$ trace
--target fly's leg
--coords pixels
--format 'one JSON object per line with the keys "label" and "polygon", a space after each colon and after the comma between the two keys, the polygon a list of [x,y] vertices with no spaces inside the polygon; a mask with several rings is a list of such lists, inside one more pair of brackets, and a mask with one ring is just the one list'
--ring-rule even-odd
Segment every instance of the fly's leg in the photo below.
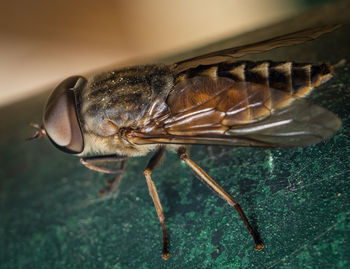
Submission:
{"label": "fly's leg", "polygon": [[114,174],[119,173],[120,169],[121,168],[110,168],[106,166],[109,163],[121,163],[126,161],[128,157],[116,155],[104,155],[102,156],[93,156],[81,158],[80,161],[83,165],[92,170],[108,174]]}
{"label": "fly's leg", "polygon": [[150,160],[147,166],[144,171],[144,173],[148,187],[150,195],[153,201],[159,220],[162,227],[163,237],[163,244],[162,257],[165,261],[166,260],[170,257],[169,248],[169,242],[168,237],[166,232],[164,220],[165,220],[162,208],[156,188],[156,187],[151,177],[151,173],[160,162],[165,152],[165,147],[160,147],[153,156]]}
{"label": "fly's leg", "polygon": [[203,182],[214,191],[222,198],[227,201],[227,203],[235,208],[243,221],[249,232],[252,236],[255,242],[255,250],[261,250],[264,246],[258,233],[253,229],[243,211],[240,206],[233,197],[229,194],[217,183],[207,173],[188,157],[185,146],[178,149],[178,155],[192,170],[201,180]]}
{"label": "fly's leg", "polygon": [[106,183],[105,181],[106,188],[99,190],[99,195],[102,196],[106,194],[115,192],[118,189],[124,174],[126,166],[126,162],[124,161],[123,160],[120,164],[120,165],[119,169],[114,178],[109,180]]}
{"label": "fly's leg", "polygon": [[[96,156],[81,158],[80,160],[83,165],[92,170],[108,174],[115,174],[114,179],[106,181],[106,188],[99,191],[99,195],[104,195],[113,192],[117,190],[121,182],[126,166],[126,157],[122,156],[114,155],[109,155],[105,156]],[[111,163],[120,165],[116,168],[111,168],[107,166]]]}

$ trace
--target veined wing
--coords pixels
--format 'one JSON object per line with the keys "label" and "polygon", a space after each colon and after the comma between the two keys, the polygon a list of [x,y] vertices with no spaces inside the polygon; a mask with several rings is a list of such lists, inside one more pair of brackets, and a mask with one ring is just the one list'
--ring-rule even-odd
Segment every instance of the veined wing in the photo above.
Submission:
{"label": "veined wing", "polygon": [[236,47],[213,52],[196,57],[184,60],[175,64],[174,70],[176,74],[180,73],[187,69],[196,67],[200,65],[205,65],[218,63],[220,62],[232,60],[232,58],[238,58],[248,54],[254,54],[280,47],[289,46],[298,44],[315,39],[324,34],[338,29],[342,25],[338,24],[336,25],[332,25],[303,30],[288,34],[276,37],[266,40],[254,43]]}
{"label": "veined wing", "polygon": [[152,144],[156,143],[179,144],[219,144],[249,146],[287,147],[294,146],[304,146],[319,142],[333,135],[341,127],[341,121],[331,112],[319,106],[310,104],[303,99],[295,97],[291,93],[269,88],[264,85],[247,82],[236,82],[227,78],[218,78],[214,80],[205,76],[195,77],[185,83],[178,83],[168,97],[166,101],[167,111],[154,118],[146,125],[136,130],[131,131],[126,135],[129,142],[137,144]]}

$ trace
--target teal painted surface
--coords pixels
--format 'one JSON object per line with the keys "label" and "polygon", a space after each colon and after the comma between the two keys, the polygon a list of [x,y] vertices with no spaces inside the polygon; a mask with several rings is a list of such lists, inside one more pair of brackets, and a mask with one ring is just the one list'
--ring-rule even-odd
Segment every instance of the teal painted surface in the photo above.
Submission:
{"label": "teal painted surface", "polygon": [[[161,260],[161,229],[142,172],[150,156],[130,160],[125,175],[118,192],[111,197],[99,198],[97,192],[110,177],[84,168],[75,157],[59,152],[46,140],[25,143],[24,138],[31,135],[32,129],[25,124],[40,119],[42,97],[1,109],[0,146],[0,268],[229,268],[350,268],[350,158],[350,77],[349,64],[337,69],[336,77],[313,93],[310,100],[327,108],[339,115],[343,121],[343,128],[331,139],[306,148],[284,149],[266,149],[219,147],[192,147],[191,156],[220,184],[240,202],[253,226],[257,228],[266,246],[261,252],[254,251],[253,241],[235,211],[205,187],[175,155],[170,153],[153,175],[165,213],[167,227],[171,242],[171,258],[167,261]],[[349,55],[349,46],[343,40],[349,36],[349,29],[345,27],[343,33],[335,34],[335,40],[324,39],[315,47],[313,56],[320,60],[324,58],[336,61]],[[334,55],[317,54],[323,46],[340,47]]]}

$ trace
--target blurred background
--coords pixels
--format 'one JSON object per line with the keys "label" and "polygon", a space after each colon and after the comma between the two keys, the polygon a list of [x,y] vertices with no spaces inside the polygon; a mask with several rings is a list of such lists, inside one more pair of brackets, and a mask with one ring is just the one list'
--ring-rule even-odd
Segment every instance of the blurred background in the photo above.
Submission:
{"label": "blurred background", "polygon": [[94,71],[127,64],[151,62],[155,59],[204,45],[211,42],[263,27],[293,16],[312,6],[328,1],[307,1],[297,0],[291,1],[269,0],[215,0],[179,0],[175,1],[153,0],[144,1],[128,0],[107,0],[93,1],[89,0],[53,1],[40,0],[28,1],[13,0],[0,3],[0,107],[48,89],[66,77],[75,74],[87,74]]}

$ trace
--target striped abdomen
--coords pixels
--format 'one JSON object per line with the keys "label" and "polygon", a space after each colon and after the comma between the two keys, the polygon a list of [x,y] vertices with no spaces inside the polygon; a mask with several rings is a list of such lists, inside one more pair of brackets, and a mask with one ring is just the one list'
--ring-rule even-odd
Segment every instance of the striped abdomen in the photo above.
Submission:
{"label": "striped abdomen", "polygon": [[260,62],[241,61],[233,63],[221,63],[216,65],[202,66],[187,70],[178,76],[178,81],[172,95],[170,94],[167,101],[170,109],[173,114],[186,113],[193,110],[205,110],[212,109],[219,113],[217,124],[224,126],[232,126],[251,123],[271,115],[275,110],[283,108],[291,104],[296,98],[303,97],[309,93],[315,87],[329,79],[332,75],[332,67],[326,64],[317,65],[305,64],[298,64],[290,62],[274,62],[268,61]]}
{"label": "striped abdomen", "polygon": [[214,79],[217,77],[226,77],[232,79],[237,82],[250,82],[264,85],[269,88],[273,88],[279,90],[290,93],[292,95],[298,97],[303,97],[309,93],[313,88],[321,84],[331,78],[333,70],[331,66],[327,64],[316,65],[310,64],[304,64],[289,62],[280,62],[264,61],[260,62],[242,61],[230,63],[225,62],[214,65],[201,66],[187,70],[179,75],[179,79],[189,79],[196,76],[205,75],[209,76]]}

